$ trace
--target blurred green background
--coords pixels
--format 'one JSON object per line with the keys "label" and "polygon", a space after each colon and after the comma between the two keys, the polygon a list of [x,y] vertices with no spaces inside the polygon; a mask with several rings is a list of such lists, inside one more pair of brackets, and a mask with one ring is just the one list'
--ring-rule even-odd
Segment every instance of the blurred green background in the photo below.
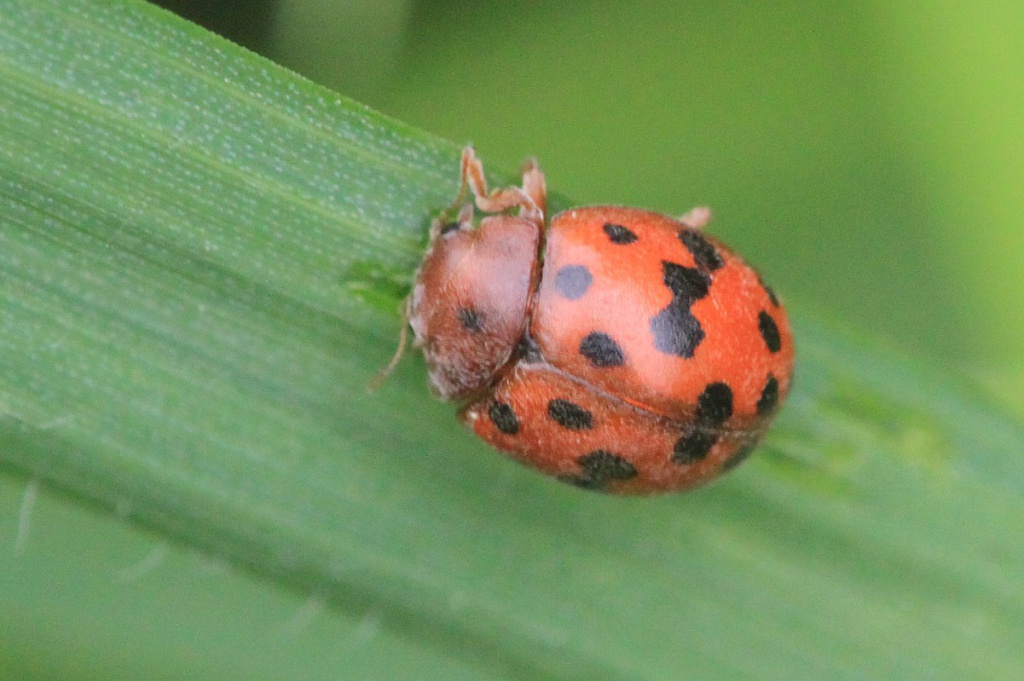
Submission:
{"label": "blurred green background", "polygon": [[[1024,180],[1024,4],[1009,1],[968,4],[932,0],[872,3],[777,2],[773,3],[598,0],[556,3],[516,1],[282,0],[275,2],[164,2],[166,6],[319,82],[395,117],[456,141],[473,141],[490,168],[510,172],[531,154],[539,158],[553,190],[583,203],[623,203],[681,214],[696,204],[711,204],[717,217],[711,228],[760,267],[798,314],[817,315],[976,377],[1024,413],[1024,227],[1021,206]],[[200,670],[210,678],[309,678],[374,658],[372,645],[331,650],[325,640],[371,640],[378,625],[371,610],[358,622],[318,617],[321,603],[236,573],[102,514],[91,516],[42,490],[34,507],[32,542],[25,542],[19,525],[26,480],[2,484],[0,530],[14,550],[5,553],[0,569],[10,584],[38,578],[43,565],[52,584],[76,584],[44,604],[10,589],[0,590],[0,611],[13,614],[0,629],[35,632],[32,650],[0,649],[26,678],[138,678],[141,658],[157,670],[178,669],[183,679]],[[95,536],[106,548],[78,564],[68,564],[63,543],[67,535]],[[237,647],[243,637],[252,667],[216,669],[217,653]],[[190,631],[159,621],[139,621],[139,602],[151,603],[156,620],[177,609]],[[88,625],[96,615],[124,622],[133,635],[110,643],[111,630]],[[194,603],[170,602],[184,591],[196,594]],[[223,632],[217,624],[224,615],[237,625]],[[251,613],[240,630],[238,610]]]}
{"label": "blurred green background", "polygon": [[694,204],[709,203],[717,214],[712,228],[759,265],[791,303],[974,374],[993,377],[1005,387],[1024,387],[1024,219],[1024,6],[1016,2],[953,3],[933,0],[875,3],[778,2],[774,3],[595,0],[558,3],[514,1],[285,0],[262,5],[202,2],[203,17],[182,2],[167,5],[319,82],[389,114],[454,140],[473,141],[491,167],[511,171],[530,155],[538,156],[554,190],[583,203],[625,203],[681,214]]}

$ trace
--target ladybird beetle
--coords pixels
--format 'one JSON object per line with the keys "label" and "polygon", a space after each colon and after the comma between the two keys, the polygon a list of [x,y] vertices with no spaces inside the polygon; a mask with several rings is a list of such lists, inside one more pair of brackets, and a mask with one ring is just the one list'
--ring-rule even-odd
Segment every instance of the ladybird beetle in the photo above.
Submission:
{"label": "ladybird beetle", "polygon": [[[711,215],[700,207],[679,219],[639,209],[614,206],[575,207],[547,219],[545,180],[535,161],[526,165],[521,184],[488,191],[482,165],[471,146],[463,149],[457,218],[433,221],[429,245],[406,306],[406,317],[427,362],[431,387],[441,398],[461,402],[460,419],[486,442],[526,464],[579,487],[623,494],[646,494],[691,488],[736,466],[748,456],[789,391],[795,348],[786,312],[759,274],[724,244],[700,231]],[[474,224],[474,206],[487,216]],[[473,200],[464,202],[468,187]]]}

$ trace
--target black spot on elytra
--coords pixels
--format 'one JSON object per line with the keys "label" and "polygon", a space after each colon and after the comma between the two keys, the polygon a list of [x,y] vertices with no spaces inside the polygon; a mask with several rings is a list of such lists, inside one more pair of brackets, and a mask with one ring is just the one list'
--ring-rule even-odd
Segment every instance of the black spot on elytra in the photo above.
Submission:
{"label": "black spot on elytra", "polygon": [[555,277],[555,288],[562,297],[571,300],[576,300],[582,297],[588,290],[592,282],[592,275],[586,266],[580,265],[567,265],[558,270]]}
{"label": "black spot on elytra", "polygon": [[456,313],[461,326],[466,330],[473,333],[480,333],[483,329],[483,315],[473,308],[459,308]]}
{"label": "black spot on elytra", "polygon": [[561,481],[583,489],[605,491],[610,482],[618,480],[628,480],[636,477],[638,473],[635,467],[623,457],[612,453],[606,450],[596,450],[580,457],[576,461],[583,470],[581,475],[568,475],[558,476]]}
{"label": "black spot on elytra", "polygon": [[612,453],[606,450],[596,450],[576,459],[577,463],[583,468],[589,479],[602,483],[614,480],[627,480],[637,476],[637,470],[630,462],[623,457]]}
{"label": "black spot on elytra", "polygon": [[773,318],[765,311],[760,311],[758,318],[758,323],[760,332],[770,352],[775,353],[781,349],[781,336],[777,325]]}
{"label": "black spot on elytra", "polygon": [[724,423],[733,413],[733,392],[726,383],[717,382],[707,385],[699,397],[695,417],[695,424],[689,427],[676,442],[673,450],[672,459],[676,464],[687,465],[703,460],[709,453],[720,437],[714,428]]}
{"label": "black spot on elytra", "polygon": [[717,250],[699,231],[692,229],[686,229],[678,231],[678,236],[680,240],[693,256],[698,269],[707,272],[713,271],[723,266],[724,262]]}
{"label": "black spot on elytra", "polygon": [[603,225],[603,230],[609,238],[612,243],[619,245],[627,245],[635,242],[638,238],[636,234],[624,226],[612,223],[607,223]]}
{"label": "black spot on elytra", "polygon": [[757,413],[762,416],[771,413],[777,406],[779,385],[777,380],[773,375],[769,375],[756,406]]}
{"label": "black spot on elytra", "polygon": [[582,407],[570,401],[559,399],[553,399],[548,404],[548,415],[558,424],[566,428],[575,430],[592,428],[592,414]]}
{"label": "black spot on elytra", "polygon": [[696,412],[696,418],[702,425],[718,425],[729,419],[733,412],[733,392],[727,384],[720,382],[707,385],[699,397]]}
{"label": "black spot on elytra", "polygon": [[693,303],[707,295],[710,282],[708,275],[694,268],[689,268],[663,260],[663,281],[672,293],[673,297],[668,306],[651,319],[651,326],[655,347],[663,353],[686,358],[692,357],[697,347],[703,339],[705,334],[698,320],[692,315],[690,308]]}
{"label": "black spot on elytra", "polygon": [[579,348],[580,353],[589,360],[592,365],[603,368],[608,367],[621,366],[625,361],[623,351],[616,341],[606,334],[599,332],[591,332],[581,340]]}
{"label": "black spot on elytra", "polygon": [[519,422],[517,417],[512,408],[509,404],[501,402],[493,402],[488,409],[488,415],[490,419],[501,432],[507,435],[516,435],[519,431]]}
{"label": "black spot on elytra", "polygon": [[700,430],[690,430],[682,435],[675,444],[672,457],[673,462],[683,465],[689,465],[703,460],[710,452],[718,438],[717,434]]}
{"label": "black spot on elytra", "polygon": [[461,225],[457,222],[449,222],[442,225],[439,231],[439,235],[444,235],[452,231],[458,230]]}

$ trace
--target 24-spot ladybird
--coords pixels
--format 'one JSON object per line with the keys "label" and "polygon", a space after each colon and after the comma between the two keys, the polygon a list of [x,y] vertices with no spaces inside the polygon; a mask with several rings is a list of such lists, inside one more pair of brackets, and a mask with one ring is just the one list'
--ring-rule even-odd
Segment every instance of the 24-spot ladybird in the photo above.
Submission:
{"label": "24-spot ladybird", "polygon": [[[520,461],[576,486],[623,494],[644,494],[685,489],[708,481],[746,459],[789,391],[795,349],[785,309],[755,270],[721,242],[701,231],[710,213],[701,207],[678,219],[645,210],[614,206],[580,207],[547,217],[545,178],[534,161],[525,167],[521,184],[488,191],[483,169],[471,146],[463,151],[457,218],[436,220],[405,311],[418,347],[424,351],[432,387],[441,398],[461,402],[460,418],[482,439]],[[474,224],[474,205],[487,216]],[[462,202],[468,186],[474,200]]]}

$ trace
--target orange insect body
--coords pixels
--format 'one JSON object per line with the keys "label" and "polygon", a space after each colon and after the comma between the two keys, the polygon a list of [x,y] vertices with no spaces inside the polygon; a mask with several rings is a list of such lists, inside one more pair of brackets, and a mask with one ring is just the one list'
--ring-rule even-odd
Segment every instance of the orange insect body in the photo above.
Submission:
{"label": "orange insect body", "polygon": [[522,186],[487,192],[482,166],[469,146],[463,153],[461,198],[468,186],[485,218],[473,225],[473,202],[463,205],[455,222],[437,220],[407,308],[409,322],[427,360],[432,387],[442,398],[462,401],[461,417],[482,439],[520,461],[580,487],[627,494],[644,494],[685,489],[708,481],[748,456],[788,392],[794,363],[793,341],[785,310],[754,270],[722,243],[700,231],[709,214],[699,208],[680,219],[638,209],[610,206],[576,208],[553,216],[547,225],[544,177],[533,162],[525,169]]}

